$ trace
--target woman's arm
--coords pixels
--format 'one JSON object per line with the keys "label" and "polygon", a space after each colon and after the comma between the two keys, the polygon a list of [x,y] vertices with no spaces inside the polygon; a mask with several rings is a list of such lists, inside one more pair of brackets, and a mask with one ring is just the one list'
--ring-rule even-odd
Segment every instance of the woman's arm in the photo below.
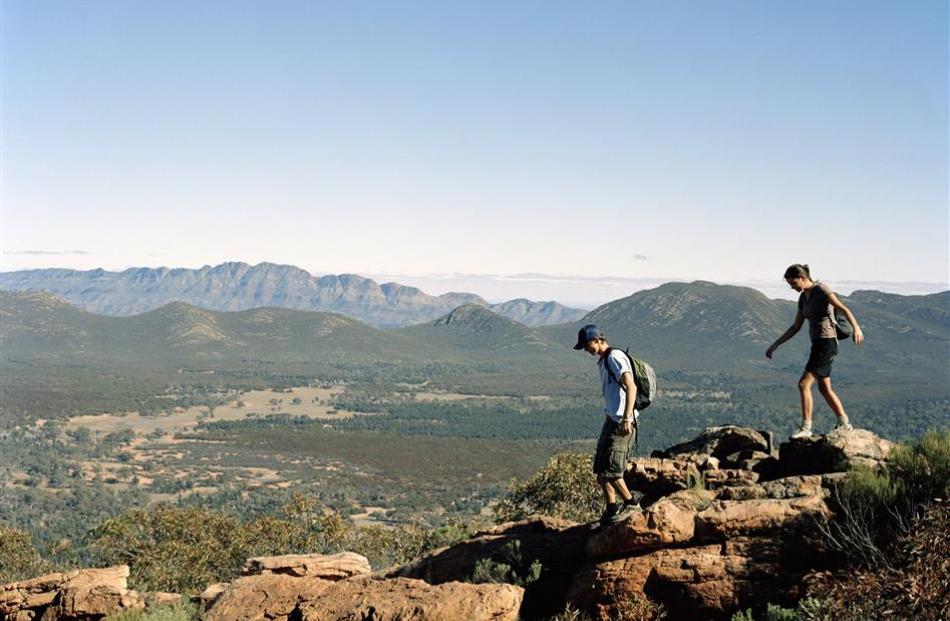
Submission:
{"label": "woman's arm", "polygon": [[836,294],[832,293],[828,297],[829,301],[835,309],[840,310],[846,317],[853,329],[852,338],[856,345],[860,345],[864,340],[863,332],[860,327],[854,315],[841,301]]}
{"label": "woman's arm", "polygon": [[793,325],[784,333],[770,346],[766,352],[766,357],[771,359],[774,352],[778,347],[790,339],[798,333],[802,326],[804,321],[804,317],[801,309],[798,309]]}

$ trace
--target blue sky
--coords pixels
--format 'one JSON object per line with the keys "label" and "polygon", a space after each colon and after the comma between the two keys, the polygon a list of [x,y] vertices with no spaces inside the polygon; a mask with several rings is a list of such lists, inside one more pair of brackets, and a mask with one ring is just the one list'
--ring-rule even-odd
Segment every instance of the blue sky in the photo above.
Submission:
{"label": "blue sky", "polygon": [[[646,282],[698,278],[723,282],[773,283],[792,262],[808,262],[825,280],[940,289],[950,280],[948,201],[948,11],[946,2],[370,2],[59,2],[4,0],[0,13],[0,263],[3,270],[37,267],[118,268],[137,266],[197,267],[232,260],[292,263],[315,273],[353,272],[419,284],[437,294],[441,282],[496,298],[520,274],[544,275],[535,295],[588,304]],[[608,281],[620,284],[609,292],[579,294],[581,288]]]}

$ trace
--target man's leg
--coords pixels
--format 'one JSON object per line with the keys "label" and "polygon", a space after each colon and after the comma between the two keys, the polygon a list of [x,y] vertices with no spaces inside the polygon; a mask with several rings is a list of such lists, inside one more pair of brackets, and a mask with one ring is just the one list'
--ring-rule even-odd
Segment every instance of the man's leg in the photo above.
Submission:
{"label": "man's leg", "polygon": [[605,501],[608,506],[612,505],[616,503],[616,495],[615,488],[610,479],[606,479],[603,475],[598,475],[598,483],[600,486],[604,495]]}
{"label": "man's leg", "polygon": [[632,498],[632,495],[627,486],[623,477],[619,477],[621,478],[615,479],[610,482],[625,502],[629,502]]}

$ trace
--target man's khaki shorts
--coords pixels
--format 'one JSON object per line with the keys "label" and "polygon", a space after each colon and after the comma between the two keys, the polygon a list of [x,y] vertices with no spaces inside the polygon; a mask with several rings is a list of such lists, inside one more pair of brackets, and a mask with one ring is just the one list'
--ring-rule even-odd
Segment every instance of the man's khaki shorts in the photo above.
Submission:
{"label": "man's khaki shorts", "polygon": [[599,437],[593,463],[593,472],[604,479],[617,479],[623,477],[631,446],[635,443],[638,428],[634,424],[631,433],[625,436],[619,435],[620,424],[606,417]]}

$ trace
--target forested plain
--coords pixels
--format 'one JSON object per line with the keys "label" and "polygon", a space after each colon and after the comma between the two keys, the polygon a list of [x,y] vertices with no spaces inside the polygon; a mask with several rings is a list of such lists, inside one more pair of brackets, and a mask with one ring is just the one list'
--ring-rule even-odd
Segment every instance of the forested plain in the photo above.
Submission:
{"label": "forested plain", "polygon": [[[179,307],[153,312],[151,319],[95,317],[42,297],[3,295],[0,396],[0,522],[28,533],[42,556],[60,567],[94,561],[88,533],[109,518],[159,503],[200,507],[244,519],[274,515],[298,493],[350,520],[392,527],[409,524],[432,530],[459,521],[486,519],[513,479],[523,480],[560,452],[590,452],[600,425],[600,387],[593,358],[571,349],[577,325],[530,329],[472,308],[449,323],[388,331],[366,330],[355,321],[296,311],[273,315],[290,324],[270,335],[264,328],[242,333],[249,319]],[[591,314],[617,343],[655,364],[661,383],[660,397],[642,416],[638,451],[642,456],[697,435],[704,427],[730,424],[750,426],[785,436],[798,422],[797,378],[806,354],[803,336],[788,344],[771,363],[763,351],[794,313],[789,304],[700,285],[617,301]],[[890,300],[856,295],[852,305],[867,321],[865,348],[842,342],[834,380],[855,424],[892,439],[919,437],[928,428],[947,428],[950,408],[950,353],[945,295],[899,299],[884,310],[874,308]],[[328,406],[347,415],[314,417],[296,415],[288,400],[238,421],[214,416],[252,390],[288,391],[306,386],[339,387]],[[169,433],[161,431],[99,433],[68,423],[76,415],[133,412],[163,420],[195,407],[208,409],[198,425]],[[652,304],[670,304],[669,295],[682,295],[705,308],[700,322],[687,313],[670,325],[648,314]],[[727,333],[736,323],[732,306],[725,321],[716,320],[711,295],[751,308],[741,340]],[[830,413],[817,395],[816,428],[821,432],[834,424]],[[326,326],[342,326],[343,333],[327,341]]]}

